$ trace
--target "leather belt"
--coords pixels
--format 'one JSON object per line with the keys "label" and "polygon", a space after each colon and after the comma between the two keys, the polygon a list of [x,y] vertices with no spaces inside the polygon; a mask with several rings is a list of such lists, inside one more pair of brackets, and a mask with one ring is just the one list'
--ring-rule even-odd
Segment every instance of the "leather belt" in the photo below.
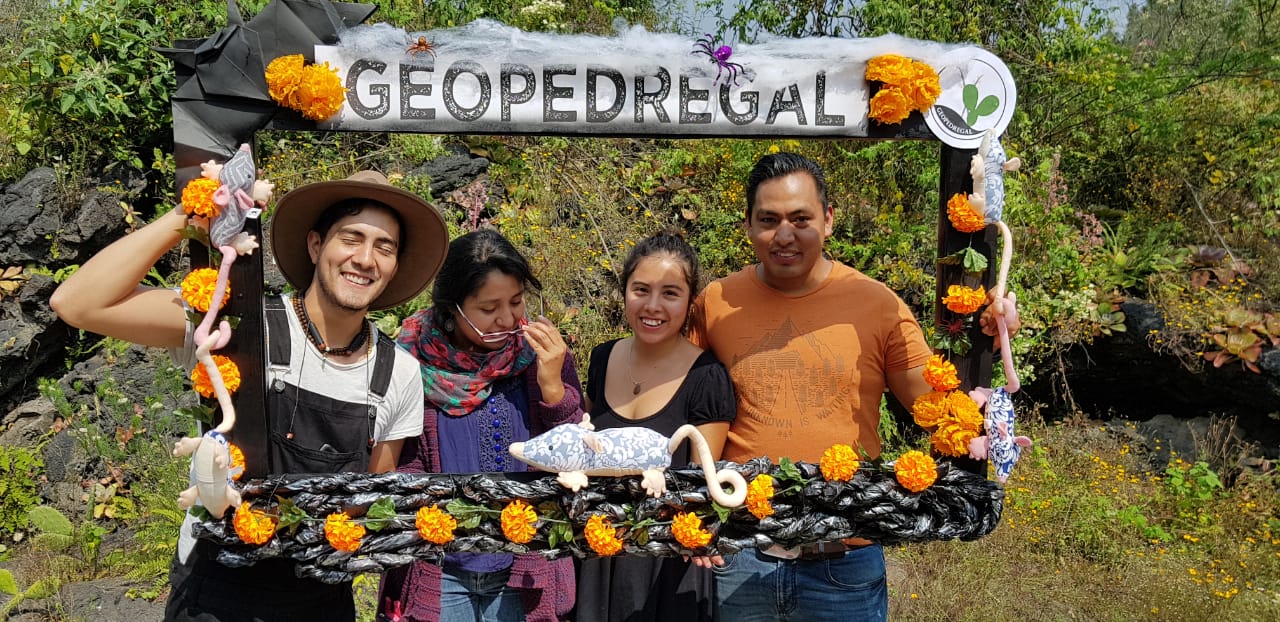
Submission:
{"label": "leather belt", "polygon": [[809,545],[804,545],[800,547],[800,555],[796,558],[803,561],[824,560],[841,558],[854,548],[842,542],[837,541],[835,542],[820,542]]}
{"label": "leather belt", "polygon": [[848,552],[866,545],[852,545],[839,541],[832,541],[803,545],[799,547],[788,549],[780,547],[776,545],[759,551],[764,554],[778,559],[808,561],[825,560],[842,558]]}

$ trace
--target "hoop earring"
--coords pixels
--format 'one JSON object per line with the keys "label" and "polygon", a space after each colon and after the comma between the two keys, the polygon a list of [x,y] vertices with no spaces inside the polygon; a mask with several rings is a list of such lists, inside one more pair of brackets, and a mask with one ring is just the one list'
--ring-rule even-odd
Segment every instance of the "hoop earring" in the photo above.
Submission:
{"label": "hoop earring", "polygon": [[451,317],[445,319],[443,326],[444,330],[448,333],[453,333],[456,328],[456,324],[453,318]]}

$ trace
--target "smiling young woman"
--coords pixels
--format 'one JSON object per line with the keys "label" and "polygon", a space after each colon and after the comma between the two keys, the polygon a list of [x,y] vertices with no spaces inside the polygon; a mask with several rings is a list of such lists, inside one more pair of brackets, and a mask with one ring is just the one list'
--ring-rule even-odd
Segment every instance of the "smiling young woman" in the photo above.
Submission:
{"label": "smiling young woman", "polygon": [[[641,426],[669,436],[686,423],[696,425],[707,440],[714,458],[718,458],[737,407],[727,370],[710,354],[691,344],[685,336],[689,314],[698,283],[698,260],[694,251],[677,233],[660,233],[637,244],[623,265],[624,316],[634,335],[597,346],[592,352],[587,384],[587,408],[597,429]],[[713,620],[714,608],[711,572],[679,559],[632,557],[607,557],[582,561],[579,574],[577,615],[579,620],[622,621],[662,621]],[[672,457],[673,466],[689,465],[689,448],[682,447]]]}

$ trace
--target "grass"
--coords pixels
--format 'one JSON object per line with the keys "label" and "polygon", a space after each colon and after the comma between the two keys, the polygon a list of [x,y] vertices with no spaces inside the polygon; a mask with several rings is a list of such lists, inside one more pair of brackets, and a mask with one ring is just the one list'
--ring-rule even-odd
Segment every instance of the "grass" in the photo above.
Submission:
{"label": "grass", "polygon": [[1158,450],[1155,446],[1134,446],[1094,422],[1030,426],[1038,445],[1022,459],[1008,484],[1005,511],[1000,527],[979,542],[941,542],[890,549],[891,618],[907,620],[1273,620],[1280,619],[1280,499],[1277,475],[1241,474],[1228,489],[1216,487],[1212,469],[1176,458],[1167,467],[1152,460]]}

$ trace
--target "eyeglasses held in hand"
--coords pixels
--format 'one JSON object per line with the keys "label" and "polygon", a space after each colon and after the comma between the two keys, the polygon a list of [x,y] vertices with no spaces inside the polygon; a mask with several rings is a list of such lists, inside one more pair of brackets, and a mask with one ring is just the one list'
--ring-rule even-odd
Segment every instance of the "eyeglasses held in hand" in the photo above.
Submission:
{"label": "eyeglasses held in hand", "polygon": [[[460,315],[484,343],[497,343],[505,340],[509,337],[523,332],[523,327],[543,315],[542,300],[540,296],[526,296],[524,300],[526,315],[520,321],[519,326],[512,330],[493,332],[485,332],[481,330],[468,318],[456,302],[455,307]],[[531,299],[538,312],[531,318],[529,314]]]}

